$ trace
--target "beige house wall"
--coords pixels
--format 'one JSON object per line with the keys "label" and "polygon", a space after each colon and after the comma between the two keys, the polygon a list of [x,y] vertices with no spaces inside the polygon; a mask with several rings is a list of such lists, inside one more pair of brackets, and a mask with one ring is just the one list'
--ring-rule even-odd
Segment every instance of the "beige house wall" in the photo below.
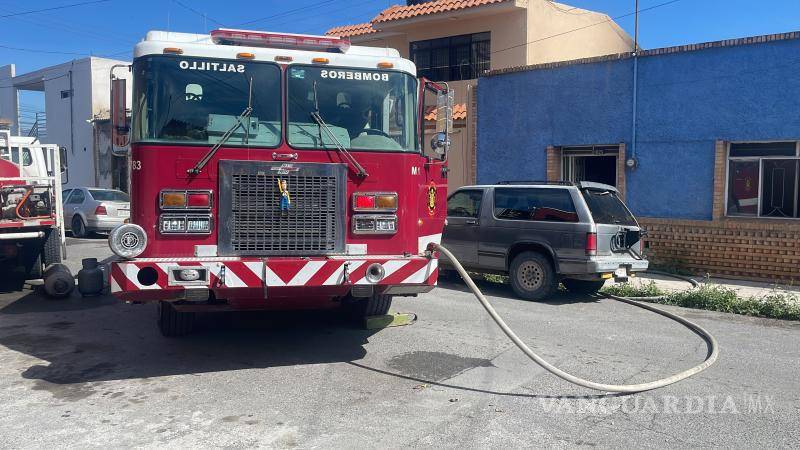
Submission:
{"label": "beige house wall", "polygon": [[[417,20],[407,20],[373,25],[380,30],[376,33],[350,37],[354,44],[398,49],[402,57],[409,58],[409,44],[415,41],[482,32],[491,32],[491,70],[527,65],[627,52],[633,50],[633,41],[619,26],[605,14],[574,8],[567,5],[550,4],[547,0],[518,0],[513,3],[492,5],[468,9],[453,13],[424,16]],[[554,37],[550,37],[567,31],[571,32]]]}
{"label": "beige house wall", "polygon": [[527,65],[570,60],[632,51],[634,46],[632,38],[619,27],[610,17],[605,14],[579,9],[573,9],[567,5],[554,5],[544,0],[530,0],[527,10],[528,20],[526,47],[527,51],[526,60]]}
{"label": "beige house wall", "polygon": [[[507,2],[402,20],[373,24],[379,32],[350,37],[353,44],[397,49],[403,57],[409,58],[410,43],[416,41],[490,31],[491,70],[625,52],[633,50],[633,40],[604,14],[578,9],[566,5],[548,4],[547,0],[515,0]],[[467,105],[467,119],[456,121],[449,158],[450,173],[448,182],[450,190],[475,182],[477,108],[475,95],[477,79],[449,82],[455,93],[455,103]],[[528,43],[545,37],[588,26],[595,25],[584,29],[534,43]],[[425,144],[427,151],[432,134],[426,131]]]}
{"label": "beige house wall", "polygon": [[[524,8],[507,8],[499,9],[488,8],[465,15],[410,23],[401,27],[394,26],[376,34],[352,37],[353,44],[360,45],[387,47],[397,49],[403,57],[409,58],[409,44],[416,41],[483,32],[491,32],[491,50],[506,48],[525,42],[526,30],[526,13]],[[523,46],[512,50],[492,54],[490,67],[492,70],[525,64],[525,48]]]}

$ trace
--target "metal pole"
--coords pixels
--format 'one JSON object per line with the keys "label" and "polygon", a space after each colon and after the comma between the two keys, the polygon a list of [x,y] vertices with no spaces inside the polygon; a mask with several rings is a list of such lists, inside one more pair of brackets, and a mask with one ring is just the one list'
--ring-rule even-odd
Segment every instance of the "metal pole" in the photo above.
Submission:
{"label": "metal pole", "polygon": [[634,42],[635,40],[634,52],[638,52],[638,22],[639,16],[638,18],[639,6],[639,0],[635,0],[635,29]]}
{"label": "metal pole", "polygon": [[639,1],[635,0],[635,23],[634,38],[633,61],[633,76],[632,109],[631,140],[631,155],[628,166],[633,169],[637,166],[636,155],[637,129],[636,125],[637,119],[638,87],[638,52],[639,48],[638,43],[638,23]]}

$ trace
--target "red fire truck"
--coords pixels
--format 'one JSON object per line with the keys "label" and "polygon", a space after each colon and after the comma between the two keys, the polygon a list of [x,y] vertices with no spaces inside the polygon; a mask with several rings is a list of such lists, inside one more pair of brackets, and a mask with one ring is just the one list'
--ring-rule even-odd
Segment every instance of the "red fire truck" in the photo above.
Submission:
{"label": "red fire truck", "polygon": [[[135,47],[132,75],[131,122],[125,120],[125,80],[112,78],[112,121],[120,141],[130,138],[131,222],[115,229],[108,238],[111,249],[123,259],[110,265],[111,292],[123,301],[159,303],[159,328],[164,335],[182,335],[191,330],[195,312],[231,309],[292,309],[345,307],[361,317],[387,313],[393,296],[411,296],[431,290],[437,281],[437,259],[427,246],[440,240],[446,213],[446,157],[451,126],[452,92],[445,85],[415,78],[415,65],[392,49],[351,46],[348,40],[335,37],[220,29],[204,35],[154,31]],[[422,111],[438,111],[433,140],[426,144]]]}

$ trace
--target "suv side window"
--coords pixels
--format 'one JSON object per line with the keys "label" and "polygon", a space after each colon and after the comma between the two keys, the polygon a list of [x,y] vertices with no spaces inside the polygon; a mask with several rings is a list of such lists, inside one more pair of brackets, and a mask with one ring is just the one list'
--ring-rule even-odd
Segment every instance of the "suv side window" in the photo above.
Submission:
{"label": "suv side window", "polygon": [[447,206],[447,217],[456,217],[479,218],[481,201],[483,196],[483,191],[479,190],[463,190],[455,193],[448,199]]}
{"label": "suv side window", "polygon": [[497,219],[560,222],[578,222],[578,216],[570,194],[567,189],[550,188],[546,189],[532,188],[494,188],[494,214]]}

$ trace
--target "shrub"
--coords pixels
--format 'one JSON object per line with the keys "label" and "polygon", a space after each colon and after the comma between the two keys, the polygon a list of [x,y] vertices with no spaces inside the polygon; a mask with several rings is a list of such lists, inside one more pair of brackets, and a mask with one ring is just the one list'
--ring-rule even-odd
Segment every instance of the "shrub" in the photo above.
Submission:
{"label": "shrub", "polygon": [[789,320],[800,320],[800,298],[792,294],[776,292],[762,298],[754,297],[743,298],[738,296],[735,290],[717,285],[705,283],[696,289],[669,294],[656,302],[665,304],[752,316]]}
{"label": "shrub", "polygon": [[795,294],[776,291],[762,298],[754,297],[741,298],[734,289],[706,282],[701,284],[698,288],[674,293],[666,293],[657,287],[654,281],[638,286],[634,286],[628,283],[618,284],[604,288],[602,292],[625,297],[661,297],[652,301],[656,303],[672,305],[690,308],[716,311],[751,316],[790,320],[800,320],[800,298]]}
{"label": "shrub", "polygon": [[665,292],[661,290],[653,280],[639,286],[635,286],[630,283],[620,283],[609,286],[603,288],[601,292],[623,297],[656,297],[665,295]]}

